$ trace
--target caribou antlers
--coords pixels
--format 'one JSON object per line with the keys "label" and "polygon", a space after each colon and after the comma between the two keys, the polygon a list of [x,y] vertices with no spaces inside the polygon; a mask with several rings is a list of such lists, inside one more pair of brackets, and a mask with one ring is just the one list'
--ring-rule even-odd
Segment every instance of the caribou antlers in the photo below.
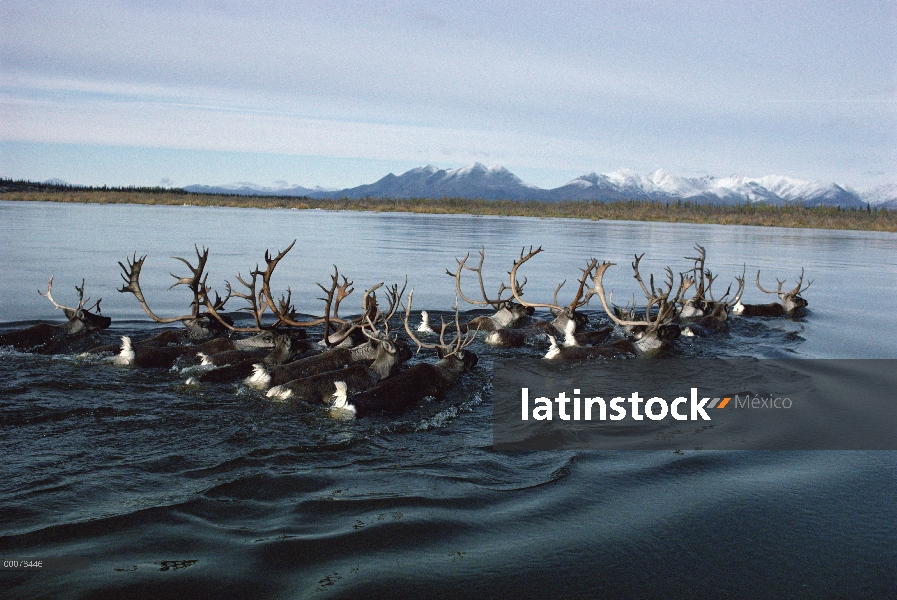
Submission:
{"label": "caribou antlers", "polygon": [[805,287],[801,288],[804,275],[804,269],[802,268],[798,283],[795,288],[787,292],[783,292],[782,290],[785,280],[777,280],[778,286],[776,291],[765,290],[760,283],[759,277],[760,275],[760,270],[757,271],[756,284],[759,289],[765,293],[776,294],[781,298],[788,296],[799,296],[804,291],[809,288],[813,281],[811,279]]}
{"label": "caribou antlers", "polygon": [[[634,345],[637,350],[644,353],[654,352],[664,347],[668,341],[679,336],[679,328],[673,322],[676,318],[676,304],[681,301],[682,295],[694,283],[690,277],[680,277],[680,283],[675,297],[671,301],[669,297],[673,288],[673,275],[671,269],[666,268],[667,275],[666,286],[658,289],[654,287],[652,277],[650,294],[646,294],[648,302],[644,320],[622,319],[617,316],[607,300],[603,284],[603,277],[608,268],[616,263],[604,262],[597,266],[593,277],[594,287],[589,291],[589,295],[598,295],[608,317],[620,326],[629,327],[645,328],[644,332]],[[657,306],[657,312],[652,321],[651,314],[653,306]]]}
{"label": "caribou antlers", "polygon": [[456,297],[455,314],[455,329],[456,333],[454,341],[447,344],[444,339],[446,329],[444,321],[440,330],[439,344],[430,344],[419,340],[416,335],[412,332],[408,322],[410,315],[414,290],[413,287],[408,296],[408,303],[403,321],[406,332],[412,341],[418,345],[418,351],[423,348],[434,349],[438,348],[444,351],[443,357],[457,354],[466,347],[473,343],[479,330],[472,330],[464,334],[460,333],[460,324],[458,318],[458,305]]}
{"label": "caribou antlers", "polygon": [[90,298],[84,299],[85,280],[83,279],[80,287],[74,286],[79,295],[79,300],[77,308],[71,308],[58,304],[53,298],[51,293],[53,282],[53,275],[49,280],[46,294],[38,290],[39,295],[46,297],[53,304],[56,309],[62,309],[66,314],[69,319],[77,318],[81,311],[91,311],[96,310],[96,312],[101,314],[100,303],[102,299],[97,300],[95,304],[88,308],[84,308],[85,304],[90,301]]}
{"label": "caribou antlers", "polygon": [[[469,252],[462,261],[457,259],[458,267],[455,274],[446,269],[446,274],[455,278],[457,293],[464,301],[474,305],[489,305],[497,311],[504,307],[511,301],[512,297],[518,297],[522,292],[522,288],[526,283],[526,279],[521,283],[512,277],[512,287],[510,288],[502,282],[499,287],[497,299],[489,299],[484,286],[482,271],[485,255],[484,246],[480,251],[480,259],[477,267],[472,267],[465,265],[470,256]],[[463,269],[477,273],[480,290],[484,301],[473,300],[465,295],[461,287],[461,276]],[[512,295],[502,299],[502,294],[507,290],[512,291]]]}
{"label": "caribou antlers", "polygon": [[[362,302],[363,314],[350,321],[339,317],[340,304],[354,291],[353,282],[340,273],[335,264],[330,285],[316,284],[325,294],[318,299],[326,303],[323,316],[303,321],[298,320],[291,299],[293,294],[289,288],[280,298],[275,299],[271,286],[271,279],[278,264],[295,245],[296,239],[288,247],[274,256],[269,250],[265,254],[266,269],[260,270],[258,266],[250,272],[251,278],[247,282],[239,273],[236,280],[247,289],[246,293],[235,291],[230,283],[226,282],[227,296],[223,301],[216,298],[216,302],[210,302],[210,292],[203,279],[199,292],[210,314],[226,328],[236,332],[256,332],[275,329],[281,326],[300,328],[324,325],[323,343],[328,346],[339,345],[355,331],[369,329],[376,331],[379,321],[385,323],[394,315],[405,287],[400,293],[397,283],[387,289],[388,309],[382,314],[377,304],[375,291],[384,285],[380,283],[366,291]],[[246,300],[249,306],[241,309],[252,314],[256,325],[248,327],[236,327],[219,313],[219,309],[231,296]],[[263,321],[264,312],[271,310],[275,322],[266,325]],[[138,274],[142,258],[131,271]],[[331,334],[331,325],[339,325],[337,333]],[[188,283],[188,278],[184,278],[179,282]]]}
{"label": "caribou antlers", "polygon": [[811,279],[803,288],[802,286],[804,275],[804,270],[802,267],[800,277],[795,288],[789,291],[782,292],[782,288],[785,280],[777,280],[778,286],[776,291],[765,290],[760,283],[760,272],[758,269],[756,280],[756,284],[759,289],[765,293],[776,294],[780,299],[785,312],[791,313],[796,310],[806,307],[809,303],[799,295],[811,286],[813,281]]}
{"label": "caribou antlers", "polygon": [[[572,302],[564,308],[557,303],[557,294],[566,282],[562,281],[555,290],[552,303],[530,303],[523,300],[515,286],[512,290],[514,297],[521,305],[534,308],[549,308],[555,315],[567,312],[572,313],[588,304],[590,294],[584,294],[586,282],[597,265],[597,259],[590,259],[587,263],[586,268],[581,269],[583,274],[579,282],[579,286]],[[520,259],[514,262],[510,276],[511,282],[516,282],[516,273],[520,266],[542,251],[541,246],[534,251],[531,246],[529,251],[525,256],[522,248]]]}
{"label": "caribou antlers", "polygon": [[[204,294],[205,284],[203,273],[208,256],[208,249],[204,248],[202,252],[195,246],[198,259],[197,267],[193,267],[186,259],[179,257],[172,257],[185,263],[192,272],[192,277],[181,277],[171,274],[177,280],[169,289],[182,284],[187,286],[194,293],[194,298],[191,304],[192,314],[165,318],[159,317],[151,310],[146,301],[139,283],[139,277],[146,255],[137,260],[135,252],[133,258],[127,259],[127,266],[120,262],[118,263],[123,272],[121,275],[126,284],[118,291],[123,293],[130,292],[134,294],[141,306],[150,318],[159,323],[187,322],[198,318],[201,299]],[[218,300],[217,304],[219,309],[223,307],[223,301]]]}

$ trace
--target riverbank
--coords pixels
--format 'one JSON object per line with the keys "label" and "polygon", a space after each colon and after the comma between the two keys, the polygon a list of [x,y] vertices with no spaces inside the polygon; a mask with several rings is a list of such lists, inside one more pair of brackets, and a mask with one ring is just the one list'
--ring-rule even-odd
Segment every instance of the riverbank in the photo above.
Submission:
{"label": "riverbank", "polygon": [[278,208],[485,215],[598,220],[602,219],[640,221],[710,224],[897,232],[897,211],[870,209],[841,209],[834,207],[773,206],[758,204],[735,206],[712,205],[683,202],[664,203],[639,201],[606,202],[590,201],[572,201],[558,202],[473,200],[456,198],[428,199],[339,199],[317,200],[310,198],[200,194],[161,188],[84,188],[17,183],[0,187],[0,200],[120,204],[219,206],[251,208]]}

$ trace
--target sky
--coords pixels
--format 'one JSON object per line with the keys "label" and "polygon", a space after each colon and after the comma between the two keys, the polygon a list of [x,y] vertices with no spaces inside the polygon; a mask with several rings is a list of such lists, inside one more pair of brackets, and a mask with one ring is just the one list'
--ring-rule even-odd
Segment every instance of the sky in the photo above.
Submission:
{"label": "sky", "polygon": [[897,1],[666,2],[616,1],[493,2],[211,1],[66,1],[0,0],[0,177],[41,181],[54,178],[82,185],[141,186],[250,182],[266,186],[351,187],[427,164],[451,169],[479,162],[508,168],[527,182],[545,188],[558,187],[579,176],[628,168],[645,175],[661,167],[681,176],[776,175],[838,183],[860,189],[897,181]]}

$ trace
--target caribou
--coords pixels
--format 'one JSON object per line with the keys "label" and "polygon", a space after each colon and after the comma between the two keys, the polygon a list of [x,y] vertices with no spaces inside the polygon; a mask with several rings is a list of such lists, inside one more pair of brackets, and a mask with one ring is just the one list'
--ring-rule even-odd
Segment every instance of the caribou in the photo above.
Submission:
{"label": "caribou", "polygon": [[[681,302],[682,296],[693,282],[689,277],[680,277],[680,283],[675,298],[670,299],[674,284],[672,271],[667,267],[666,287],[655,288],[652,275],[650,291],[644,286],[648,302],[644,314],[644,319],[620,319],[611,307],[604,290],[603,277],[608,268],[615,264],[606,261],[597,266],[593,276],[593,287],[589,291],[589,295],[597,295],[608,317],[619,326],[637,328],[634,333],[636,338],[632,343],[632,349],[640,355],[653,355],[668,347],[670,343],[681,335],[679,327],[675,322],[677,316],[676,305]],[[658,309],[652,313],[653,307]]]}
{"label": "caribou", "polygon": [[[406,341],[389,336],[389,321],[395,313],[400,295],[397,284],[387,290],[390,308],[382,314],[376,304],[374,291],[383,284],[378,284],[365,293],[363,301],[363,314],[366,322],[360,330],[368,340],[365,344],[350,349],[336,348],[322,355],[348,356],[349,361],[341,360],[346,366],[306,375],[308,365],[303,367],[303,375],[270,388],[267,393],[267,397],[277,400],[297,399],[314,404],[327,404],[337,379],[354,393],[363,391],[391,376],[398,367],[411,357],[411,350]],[[382,325],[383,329],[378,329],[378,324]]]}
{"label": "caribou", "polygon": [[[389,305],[387,310],[381,313],[376,302],[375,291],[384,284],[380,283],[366,291],[362,303],[364,323],[355,323],[362,331],[367,341],[357,346],[349,347],[343,345],[341,340],[325,352],[275,367],[260,364],[254,365],[254,373],[244,380],[248,386],[263,390],[283,385],[289,382],[348,367],[357,362],[368,361],[379,377],[386,377],[398,363],[403,361],[402,343],[388,337],[388,321],[395,314],[401,292],[396,284],[387,290]],[[379,332],[376,323],[384,324],[385,332]],[[325,336],[325,341],[333,343],[339,340],[329,340],[329,336]]]}
{"label": "caribou", "polygon": [[[766,305],[743,305],[746,265],[733,295],[731,284],[718,299],[712,291],[718,276],[708,269],[706,248],[696,243],[690,267],[680,273],[677,287],[671,267],[657,286],[653,275],[643,278],[639,266],[645,254],[635,254],[631,266],[646,303],[617,306],[605,291],[604,276],[613,263],[588,259],[580,269],[579,284],[568,305],[557,300],[566,280],[556,286],[551,302],[534,302],[522,297],[527,278],[519,275],[525,264],[543,251],[541,247],[524,247],[495,295],[487,295],[484,274],[485,248],[480,248],[478,264],[471,264],[471,253],[456,259],[456,268],[445,272],[454,279],[456,295],[454,319],[433,331],[426,311],[421,311],[422,323],[415,334],[409,324],[414,290],[410,291],[402,320],[405,332],[390,333],[389,326],[407,286],[376,284],[363,293],[360,315],[343,317],[339,311],[354,291],[353,284],[335,265],[328,285],[317,283],[324,306],[321,316],[300,316],[293,304],[291,289],[276,297],[272,279],[277,267],[296,244],[295,240],[280,252],[265,251],[262,267],[258,262],[246,277],[237,272],[237,286],[225,281],[225,298],[210,288],[206,271],[209,249],[195,246],[196,261],[172,257],[188,266],[189,274],[175,277],[172,287],[183,285],[193,293],[189,312],[179,316],[158,316],[149,306],[138,280],[147,257],[134,254],[119,264],[124,285],[117,291],[133,294],[148,316],[160,325],[182,324],[184,329],[168,330],[143,341],[123,336],[120,352],[111,361],[132,366],[167,368],[186,361],[203,361],[186,383],[238,381],[261,390],[273,401],[295,400],[331,406],[359,417],[376,412],[392,413],[408,409],[427,396],[442,399],[479,360],[469,349],[481,330],[488,346],[516,347],[547,338],[550,343],[545,359],[590,359],[662,355],[680,335],[707,337],[727,331],[729,314],[745,316],[795,316],[809,305],[801,295],[813,282],[805,282],[803,268],[795,288],[784,291],[785,280],[779,280],[776,291],[763,288],[758,270],[755,283],[763,293],[775,294],[780,301]],[[52,298],[53,277],[42,295],[65,313],[69,323],[41,325],[0,335],[0,345],[51,353],[94,331],[110,327],[111,319],[100,314],[99,301],[89,307],[81,282],[77,308],[61,306]],[[584,310],[593,296],[597,296],[612,326],[590,331]],[[412,355],[412,343],[418,350],[436,350],[437,362],[403,367]],[[459,300],[494,312],[460,323]],[[462,279],[474,273],[482,300],[465,292]],[[247,303],[236,312],[224,313],[226,304],[235,300]],[[421,342],[420,332],[439,333],[437,343]],[[537,309],[550,310],[551,320],[531,319]],[[386,298],[383,311],[377,301],[378,292]],[[250,319],[235,317],[248,313]]]}
{"label": "caribou", "polygon": [[[218,383],[232,381],[247,377],[253,373],[255,365],[260,363],[266,365],[279,365],[317,350],[317,345],[313,345],[307,340],[303,338],[297,339],[296,332],[280,332],[273,334],[274,346],[269,350],[260,348],[256,351],[241,350],[220,352],[203,358],[204,353],[200,352],[196,354],[203,359],[203,363],[210,362],[216,365],[224,365],[188,378],[184,385],[198,385],[202,383]],[[239,356],[244,356],[247,352],[253,356],[240,359]],[[265,352],[264,357],[257,356],[255,352]]]}
{"label": "caribou", "polygon": [[756,278],[756,285],[762,292],[777,295],[782,303],[775,302],[767,304],[742,304],[740,300],[732,308],[733,314],[748,317],[758,316],[763,317],[780,317],[800,314],[808,306],[808,302],[801,295],[812,283],[812,279],[802,288],[804,273],[803,268],[797,284],[791,291],[782,291],[785,280],[777,280],[778,288],[774,291],[766,290],[760,283],[760,270],[758,270]]}
{"label": "caribou", "polygon": [[88,308],[84,306],[91,300],[84,298],[85,283],[83,279],[80,287],[74,286],[79,295],[77,307],[72,308],[58,304],[52,297],[53,276],[51,276],[45,293],[38,290],[39,294],[47,298],[53,305],[55,309],[61,309],[68,320],[64,323],[51,324],[41,323],[22,329],[0,334],[0,347],[9,346],[21,351],[36,351],[46,353],[55,353],[64,349],[67,344],[73,340],[85,337],[96,331],[106,329],[111,325],[111,317],[102,316],[100,306],[101,299]]}
{"label": "caribou", "polygon": [[[193,294],[190,314],[171,317],[158,317],[148,305],[140,285],[139,278],[147,255],[138,259],[135,251],[133,258],[126,258],[127,266],[123,262],[118,263],[122,270],[121,276],[125,283],[118,291],[122,293],[132,293],[148,316],[157,323],[163,324],[182,323],[186,329],[181,335],[188,340],[204,340],[220,336],[226,331],[218,319],[213,318],[209,313],[201,314],[201,308],[204,304],[202,293],[206,279],[204,272],[209,253],[208,249],[199,250],[198,245],[195,249],[197,256],[197,263],[195,267],[187,260],[181,257],[172,257],[187,265],[192,275],[184,277],[171,274],[176,280],[169,288],[169,290],[179,285],[185,285]],[[215,305],[216,310],[222,310],[225,300],[218,299]]]}
{"label": "caribou", "polygon": [[[563,306],[558,304],[557,296],[567,280],[562,281],[555,290],[552,303],[531,303],[523,300],[517,286],[512,286],[511,290],[515,298],[521,305],[532,309],[541,308],[548,308],[551,314],[555,317],[551,324],[558,333],[564,333],[568,322],[573,321],[576,328],[585,326],[588,322],[587,316],[577,311],[588,304],[590,295],[584,292],[587,281],[597,264],[595,258],[588,261],[585,269],[581,269],[583,273],[576,293],[570,304]],[[520,267],[534,256],[542,252],[541,246],[534,251],[531,246],[528,253],[524,255],[525,248],[521,250],[519,260],[514,261],[512,269],[509,275],[512,282],[516,281],[517,272]]]}
{"label": "caribou", "polygon": [[408,295],[408,303],[403,321],[407,335],[420,348],[435,349],[439,360],[435,363],[419,363],[358,394],[349,395],[347,383],[341,380],[336,382],[331,408],[339,413],[360,418],[372,413],[396,413],[409,409],[428,396],[441,401],[451,389],[460,383],[462,376],[475,367],[478,361],[477,355],[465,349],[476,339],[476,330],[461,333],[456,304],[456,328],[454,341],[447,343],[444,338],[445,330],[441,331],[439,344],[422,342],[412,331],[408,323],[411,310],[413,290]]}

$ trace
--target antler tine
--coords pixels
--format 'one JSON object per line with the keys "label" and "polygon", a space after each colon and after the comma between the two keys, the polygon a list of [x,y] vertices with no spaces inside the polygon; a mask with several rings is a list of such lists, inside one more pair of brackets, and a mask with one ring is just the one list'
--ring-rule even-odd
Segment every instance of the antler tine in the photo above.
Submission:
{"label": "antler tine", "polygon": [[139,285],[139,274],[146,257],[146,254],[139,259],[136,259],[136,251],[131,259],[126,257],[127,267],[120,261],[118,263],[123,272],[120,275],[126,284],[118,291],[123,292],[131,291],[136,294],[140,292]]}
{"label": "antler tine", "polygon": [[[256,271],[262,275],[262,291],[259,296],[263,298],[263,302],[269,307],[279,322],[291,327],[299,327],[303,328],[318,325],[325,322],[324,316],[308,321],[298,321],[294,320],[295,312],[290,305],[291,292],[288,287],[288,294],[286,302],[281,297],[280,308],[276,305],[270,287],[270,279],[274,270],[279,262],[295,245],[297,240],[294,240],[286,249],[279,253],[276,257],[272,258],[270,252],[266,250],[265,259],[267,266],[264,272]],[[329,322],[345,323],[342,319],[329,318]]]}
{"label": "antler tine", "polygon": [[511,289],[513,296],[522,306],[536,308],[546,308],[553,309],[559,312],[563,311],[562,307],[556,304],[540,303],[532,303],[524,301],[521,297],[522,292],[516,284],[517,278],[516,274],[519,267],[531,258],[542,251],[541,245],[534,251],[530,245],[530,251],[524,255],[525,247],[521,250],[520,259],[514,262],[511,272],[509,273],[510,281],[512,285]]}
{"label": "antler tine", "polygon": [[[216,298],[213,303],[208,296],[211,291],[206,284],[205,278],[200,284],[198,292],[199,296],[206,307],[210,315],[214,318],[224,327],[230,331],[235,332],[255,332],[260,331],[261,327],[237,327],[228,322],[219,312],[223,307],[224,303],[232,296],[230,294],[222,301],[216,291]],[[229,284],[226,284],[229,289]]]}
{"label": "antler tine", "polygon": [[234,291],[229,282],[225,282],[226,287],[228,294],[228,298],[232,296],[246,300],[250,306],[240,309],[252,313],[259,331],[263,328],[262,317],[267,305],[259,302],[260,295],[256,289],[257,278],[259,273],[257,264],[256,269],[250,273],[252,276],[250,284],[244,281],[240,273],[237,274],[237,281],[248,289],[249,293],[245,294]]}
{"label": "antler tine", "polygon": [[725,303],[731,308],[739,303],[742,297],[744,291],[745,285],[745,281],[744,277],[736,277],[736,282],[739,283],[735,293],[730,300]]}
{"label": "antler tine", "polygon": [[[440,347],[449,354],[454,354],[472,343],[479,329],[461,336],[458,307],[458,299],[456,296],[455,311],[456,339],[450,345],[445,343],[444,336],[446,328],[443,319],[440,335],[440,340],[439,344],[430,344],[420,341],[411,329],[408,322],[411,311],[414,288],[408,294],[408,302],[403,319],[403,323],[407,334],[412,341],[418,345],[418,353],[422,348],[433,349]],[[453,345],[455,350],[448,351]]]}
{"label": "antler tine", "polygon": [[699,255],[698,257],[684,257],[688,260],[691,260],[695,262],[700,262],[703,270],[703,264],[706,259],[706,251],[704,247],[696,243],[694,249],[698,251]]}
{"label": "antler tine", "polygon": [[[727,287],[726,291],[721,297],[718,301],[720,302],[724,302],[726,297],[730,294],[731,290],[731,282]],[[715,302],[718,300],[714,300],[712,296],[711,295],[711,300]]]}
{"label": "antler tine", "polygon": [[[137,299],[141,306],[150,318],[156,322],[164,324],[187,320],[195,318],[195,314],[179,316],[180,317],[162,318],[155,315],[148,305],[140,287],[139,280],[140,273],[146,257],[146,254],[137,260],[135,252],[132,258],[126,258],[127,266],[119,261],[118,263],[123,272],[120,274],[125,283],[118,291],[122,293],[131,292]],[[194,302],[198,298],[194,296]]]}
{"label": "antler tine", "polygon": [[288,287],[285,296],[283,293],[278,301],[279,309],[278,314],[283,314],[292,318],[295,314],[295,309],[292,304],[291,297],[291,288]]}
{"label": "antler tine", "polygon": [[809,288],[812,283],[812,280],[810,280],[805,288],[801,289],[801,287],[804,275],[804,268],[802,268],[800,277],[797,286],[791,291],[786,293],[786,295],[798,295],[802,292]]}
{"label": "antler tine", "polygon": [[[653,306],[659,302],[659,298],[655,297],[651,297],[647,299],[647,304],[645,310],[645,319],[646,323],[651,323],[650,313]],[[633,307],[633,314],[635,314],[634,311],[635,307]]]}
{"label": "antler tine", "polygon": [[703,299],[706,292],[704,282],[704,267],[706,259],[706,251],[704,247],[696,243],[695,248],[700,255],[696,257],[684,257],[688,260],[692,260],[695,263],[691,271],[695,274],[696,288],[695,299]]}
{"label": "antler tine", "polygon": [[659,299],[661,298],[665,300],[668,299],[672,289],[673,281],[673,277],[671,269],[668,266],[663,269],[667,277],[663,280],[667,287],[665,288],[661,285],[655,290],[653,274],[651,278],[651,288],[653,295]]}
{"label": "antler tine", "polygon": [[711,271],[708,269],[704,271],[708,284],[706,288],[706,292],[709,296],[711,301],[716,301],[712,293],[712,286],[718,277],[718,275],[714,276]]}
{"label": "antler tine", "polygon": [[778,291],[771,291],[764,289],[760,283],[759,276],[760,278],[760,270],[758,270],[756,278],[756,285],[762,292],[770,294],[779,294],[781,291],[781,287],[784,282],[779,282]]}
{"label": "antler tine", "polygon": [[[581,269],[583,274],[580,280],[576,295],[573,300],[567,307],[572,311],[587,305],[591,297],[591,293],[585,293],[585,297],[583,297],[586,283],[597,265],[597,260],[593,258],[588,261],[585,269]],[[556,295],[554,301],[557,302]]]}
{"label": "antler tine", "polygon": [[[485,289],[482,270],[485,258],[485,250],[484,245],[479,252],[480,258],[477,267],[471,267],[466,264],[470,254],[469,252],[462,261],[457,259],[458,265],[458,269],[454,275],[446,269],[446,273],[455,277],[457,294],[466,302],[476,305],[488,305],[498,310],[506,300],[501,297],[502,292],[507,288],[501,283],[497,299],[489,299]],[[484,301],[472,300],[463,294],[460,281],[462,270],[467,270],[477,273],[479,287]]]}
{"label": "antler tine", "polygon": [[270,289],[270,279],[273,272],[279,262],[292,248],[298,240],[294,240],[286,249],[281,252],[274,258],[272,258],[269,250],[266,250],[265,255],[266,268],[263,273],[257,269],[253,272],[262,275],[262,290],[264,294],[266,302],[271,310],[280,317],[280,316],[274,303],[274,299]]}
{"label": "antler tine", "polygon": [[[446,344],[444,340],[444,334],[447,329],[443,320],[440,334],[440,346],[446,353],[445,357],[456,353],[473,343],[479,330],[479,326],[474,330],[462,334],[459,318],[459,313],[458,298],[456,295],[455,302],[455,313],[454,317],[455,325],[455,338],[451,344]],[[449,347],[455,347],[452,351],[448,353]]]}
{"label": "antler tine", "polygon": [[743,295],[745,288],[745,281],[746,265],[743,265],[743,271],[740,277],[736,275],[736,281],[740,284],[736,292],[731,301],[726,303],[731,307],[737,305],[740,301]]}
{"label": "antler tine", "polygon": [[47,289],[46,294],[38,290],[39,295],[46,297],[53,304],[56,309],[70,310],[74,311],[75,309],[63,306],[57,303],[52,297],[51,292],[53,281],[54,276],[51,275],[49,280]]}
{"label": "antler tine", "polygon": [[195,291],[198,289],[208,257],[209,250],[204,247],[202,253],[195,244],[195,249],[198,259],[197,265],[195,268],[185,259],[181,257],[173,256],[173,258],[182,262],[190,269],[193,275],[192,277],[181,277],[171,274],[177,280],[169,289],[181,284],[187,285],[191,289]]}
{"label": "antler tine", "polygon": [[81,310],[83,308],[88,311],[92,311],[96,310],[97,313],[101,313],[100,304],[102,298],[98,299],[93,305],[87,308],[83,307],[90,301],[90,297],[83,299],[85,286],[85,279],[82,278],[82,283],[80,287],[74,286],[79,293],[79,299],[78,310]]}
{"label": "antler tine", "polygon": [[[323,335],[323,341],[328,347],[340,343],[346,339],[351,331],[355,328],[355,324],[345,333],[338,342],[333,343],[330,339],[330,322],[341,322],[335,314],[338,310],[339,302],[353,290],[346,291],[351,284],[344,276],[344,285],[339,285],[339,275],[337,266],[333,264],[335,272],[331,277],[332,282],[329,290],[319,283],[315,284],[324,291],[327,297],[318,299],[325,301],[325,309],[322,321],[324,326]],[[334,317],[331,317],[331,310],[334,310]],[[334,298],[336,295],[336,303],[334,306]]]}
{"label": "antler tine", "polygon": [[649,328],[649,330],[657,331],[661,325],[671,322],[671,321],[675,316],[674,304],[666,301],[661,301],[656,319]]}
{"label": "antler tine", "polygon": [[[591,292],[598,295],[604,309],[610,319],[619,325],[624,326],[651,326],[656,324],[648,320],[644,321],[626,320],[618,318],[610,307],[603,286],[603,276],[608,268],[615,265],[615,263],[603,262],[596,267],[593,277],[594,288]],[[655,298],[649,297],[649,303]]]}
{"label": "antler tine", "polygon": [[84,299],[85,280],[86,279],[82,278],[82,283],[80,287],[76,285],[75,288],[79,295],[78,310],[82,309],[85,304],[89,302],[90,298]]}
{"label": "antler tine", "polygon": [[[489,300],[485,290],[482,273],[482,269],[485,258],[485,249],[482,245],[480,252],[480,258],[478,266],[476,269],[469,267],[464,267],[477,273],[481,293],[486,303],[497,309],[496,303]],[[501,299],[499,294],[498,303]]]}
{"label": "antler tine", "polygon": [[[215,292],[215,301],[210,301],[209,295],[211,291],[206,284],[207,276],[200,285],[199,294],[210,315],[218,321],[225,328],[233,332],[258,332],[262,330],[261,318],[261,313],[257,311],[253,312],[256,320],[256,327],[238,327],[233,325],[219,313],[227,302],[232,296],[248,299],[250,296],[234,292],[229,282],[224,283],[228,292],[227,296],[222,300],[217,292]],[[245,286],[246,284],[242,280],[238,273],[238,278]],[[248,307],[241,310],[251,310]],[[255,282],[253,277],[253,286]],[[255,306],[255,302],[251,303]]]}
{"label": "antler tine", "polygon": [[[196,309],[197,315],[200,302],[200,297],[204,292],[207,296],[207,292],[211,289],[207,285],[208,275],[203,277],[197,290],[196,301]],[[213,304],[216,309],[219,310],[223,309],[225,302],[231,297],[230,293],[222,300],[219,294],[215,291],[215,300]]]}
{"label": "antler tine", "polygon": [[649,292],[642,279],[639,270],[638,266],[644,254],[643,252],[641,255],[634,255],[634,260],[631,265],[634,271],[634,277],[638,282],[647,298],[653,295],[653,275],[651,278],[652,291]]}
{"label": "antler tine", "polygon": [[230,299],[231,295],[229,293],[225,298],[221,298],[216,290],[215,295],[214,307],[218,310],[222,310],[227,301]]}
{"label": "antler tine", "polygon": [[[362,320],[367,322],[372,330],[376,330],[376,323],[379,319],[381,314],[377,304],[375,291],[385,284],[381,282],[366,290],[362,299]],[[368,301],[370,297],[373,302],[373,306],[369,306]]]}
{"label": "antler tine", "polygon": [[468,330],[465,334],[461,334],[458,311],[458,301],[456,296],[455,311],[456,336],[454,345],[455,349],[449,354],[456,354],[474,342],[479,331],[479,326],[473,331]]}
{"label": "antler tine", "polygon": [[[291,296],[291,288],[287,287],[285,294],[281,294],[277,301],[277,308],[272,307],[269,303],[269,308],[273,309],[275,315],[280,316],[281,313],[287,316],[294,316],[295,310],[292,305]],[[264,299],[267,304],[267,297]],[[262,294],[264,294],[263,290]]]}
{"label": "antler tine", "polygon": [[680,285],[676,295],[672,303],[681,303],[685,293],[695,282],[693,276],[686,276],[685,273],[680,273]]}
{"label": "antler tine", "polygon": [[[454,259],[458,264],[458,270],[453,273],[447,269],[445,270],[445,274],[455,278],[455,288],[460,296],[469,304],[483,305],[489,302],[481,302],[478,300],[473,300],[464,295],[464,293],[461,289],[461,271],[470,267],[465,267],[470,256],[470,252],[469,251],[463,260]],[[471,271],[475,271],[477,269],[470,269]],[[484,299],[486,296],[484,293],[483,295]],[[480,266],[482,266],[482,262],[480,262]]]}
{"label": "antler tine", "polygon": [[204,285],[203,274],[208,257],[209,250],[204,247],[202,253],[195,244],[195,249],[198,259],[197,266],[194,268],[186,259],[179,257],[172,257],[188,266],[192,273],[192,277],[181,277],[171,274],[177,281],[168,288],[169,290],[178,285],[183,284],[187,286],[194,294],[192,317],[197,317],[199,313],[200,299],[200,289]]}
{"label": "antler tine", "polygon": [[[459,312],[459,305],[458,298],[456,295],[455,302],[455,314],[454,318],[455,324],[455,339],[454,344],[457,348],[452,352],[457,352],[458,348],[457,345],[462,337],[460,329]],[[440,342],[444,347],[446,346],[443,337],[445,331],[445,327],[443,325],[440,337]]]}
{"label": "antler tine", "polygon": [[388,322],[394,315],[398,307],[400,299],[404,292],[407,286],[407,275],[406,277],[401,291],[398,290],[398,284],[394,284],[387,290],[388,302],[388,306],[387,313],[383,320],[386,329],[388,330]]}
{"label": "antler tine", "polygon": [[339,319],[338,312],[341,301],[351,294],[355,289],[350,287],[355,283],[348,281],[346,277],[342,275],[343,283],[341,286],[338,282],[340,277],[337,266],[333,265],[335,270],[334,275],[331,276],[332,284],[330,291],[319,283],[315,283],[327,294],[327,298],[318,298],[328,303],[334,301],[334,293],[336,294],[335,301],[333,305],[333,319]]}
{"label": "antler tine", "polygon": [[[381,287],[383,284],[382,282],[370,288],[366,291],[363,297],[362,304],[363,313],[362,320],[368,323],[362,326],[362,332],[368,339],[383,339],[377,335],[379,333],[376,327],[376,322],[382,322],[384,326],[384,332],[379,336],[388,337],[389,331],[388,319],[394,314],[393,295],[397,293],[397,284],[393,284],[392,288],[387,288],[387,294],[390,298],[390,307],[392,312],[386,315],[379,311],[376,301],[375,290]],[[374,305],[372,308],[368,306],[368,298],[373,298]],[[371,335],[364,329],[369,326],[372,332]],[[353,324],[353,330],[358,324]],[[373,320],[371,316],[373,313]]]}
{"label": "antler tine", "polygon": [[558,302],[557,301],[557,296],[562,287],[565,285],[566,281],[567,280],[563,280],[557,287],[554,293],[553,298],[553,304],[557,306],[559,306]]}

